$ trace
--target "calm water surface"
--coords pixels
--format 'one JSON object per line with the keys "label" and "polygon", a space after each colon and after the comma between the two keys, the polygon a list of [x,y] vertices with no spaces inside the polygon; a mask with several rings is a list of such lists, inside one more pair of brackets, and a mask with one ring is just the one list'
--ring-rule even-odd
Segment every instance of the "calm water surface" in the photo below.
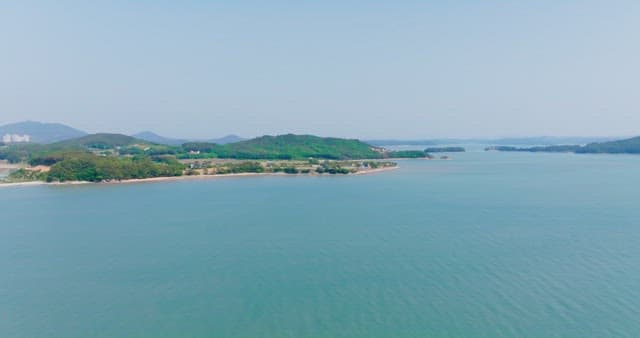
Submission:
{"label": "calm water surface", "polygon": [[640,157],[631,156],[493,153],[472,152],[454,155],[451,161],[403,161],[399,170],[376,175],[347,177],[274,177],[236,178],[130,185],[0,188],[0,337],[536,337],[637,336],[640,331]]}

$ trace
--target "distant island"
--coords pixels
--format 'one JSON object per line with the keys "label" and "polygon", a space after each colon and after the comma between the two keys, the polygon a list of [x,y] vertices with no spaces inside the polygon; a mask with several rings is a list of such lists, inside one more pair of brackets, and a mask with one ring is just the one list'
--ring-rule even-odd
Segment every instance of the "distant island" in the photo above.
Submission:
{"label": "distant island", "polygon": [[400,146],[404,145],[421,146],[434,146],[445,145],[443,146],[456,145],[473,144],[499,146],[530,145],[535,144],[535,145],[548,146],[562,144],[585,144],[589,143],[613,141],[616,138],[608,137],[562,137],[543,136],[539,137],[524,137],[502,138],[452,138],[432,139],[410,140],[386,139],[366,140],[367,143],[378,146]]}
{"label": "distant island", "polygon": [[566,153],[589,154],[640,154],[640,137],[636,137],[627,139],[614,141],[595,143],[591,143],[584,145],[565,145],[543,146],[528,147],[498,146],[489,147],[484,150],[506,151],[509,152],[545,152]]}
{"label": "distant island", "polygon": [[210,175],[283,173],[288,174],[349,174],[371,172],[397,167],[396,163],[387,160],[397,158],[431,158],[425,151],[392,151],[367,144],[358,140],[290,134],[275,136],[264,136],[248,140],[225,144],[202,142],[190,142],[175,146],[159,144],[120,134],[101,133],[88,135],[49,144],[27,143],[13,143],[0,146],[0,160],[13,164],[22,164],[22,168],[13,171],[4,182],[43,181],[48,182],[107,182],[165,177]]}
{"label": "distant island", "polygon": [[461,147],[429,147],[424,150],[424,152],[429,153],[434,153],[453,152],[466,152],[465,148]]}

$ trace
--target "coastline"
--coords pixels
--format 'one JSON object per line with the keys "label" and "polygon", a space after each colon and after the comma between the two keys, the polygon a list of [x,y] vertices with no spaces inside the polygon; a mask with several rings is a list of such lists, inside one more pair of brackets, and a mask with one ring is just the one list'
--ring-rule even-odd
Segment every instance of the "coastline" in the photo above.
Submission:
{"label": "coastline", "polygon": [[397,166],[390,167],[386,167],[373,169],[369,169],[360,171],[347,175],[347,176],[352,175],[363,175],[374,174],[382,172],[394,170],[399,168],[399,165],[395,165]]}
{"label": "coastline", "polygon": [[0,188],[7,187],[30,186],[43,185],[49,185],[53,183],[47,183],[49,182],[39,181],[30,181],[28,182],[14,182],[0,183]]}
{"label": "coastline", "polygon": [[83,185],[87,184],[98,185],[112,185],[123,184],[146,183],[150,183],[187,180],[208,179],[236,178],[241,177],[270,176],[312,176],[316,177],[323,176],[355,176],[373,174],[398,169],[398,165],[393,167],[388,167],[363,170],[353,173],[345,175],[317,174],[297,174],[275,173],[242,173],[215,175],[197,175],[187,176],[189,175],[176,176],[158,177],[139,179],[133,179],[116,181],[98,182],[85,182],[81,181],[63,182],[52,182],[36,181],[22,182],[0,183],[0,188],[7,187],[32,186],[44,185],[49,186]]}

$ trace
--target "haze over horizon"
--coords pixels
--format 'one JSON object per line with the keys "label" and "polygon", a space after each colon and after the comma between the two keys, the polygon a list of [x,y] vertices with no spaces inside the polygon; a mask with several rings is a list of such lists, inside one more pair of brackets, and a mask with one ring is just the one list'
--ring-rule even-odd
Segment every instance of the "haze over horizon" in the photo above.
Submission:
{"label": "haze over horizon", "polygon": [[404,139],[533,136],[628,136],[640,134],[640,104],[637,99],[640,45],[634,42],[640,29],[640,3],[632,1],[580,1],[513,4],[496,1],[448,4],[413,2],[342,2],[304,3],[284,1],[269,2],[208,2],[191,0],[177,4],[148,2],[80,3],[65,1],[16,2],[3,5],[0,15],[0,47],[0,124],[29,120],[63,123],[89,132],[117,132],[129,134],[149,130],[168,137],[206,138],[234,134],[249,137],[267,134],[302,133],[366,139],[383,138]]}

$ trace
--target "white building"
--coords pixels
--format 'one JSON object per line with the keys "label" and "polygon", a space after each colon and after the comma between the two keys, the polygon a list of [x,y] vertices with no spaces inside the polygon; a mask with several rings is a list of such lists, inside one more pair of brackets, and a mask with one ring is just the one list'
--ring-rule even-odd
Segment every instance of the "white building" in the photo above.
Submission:
{"label": "white building", "polygon": [[2,138],[2,142],[5,143],[15,143],[30,142],[30,136],[25,134],[26,135],[10,134],[5,134]]}

